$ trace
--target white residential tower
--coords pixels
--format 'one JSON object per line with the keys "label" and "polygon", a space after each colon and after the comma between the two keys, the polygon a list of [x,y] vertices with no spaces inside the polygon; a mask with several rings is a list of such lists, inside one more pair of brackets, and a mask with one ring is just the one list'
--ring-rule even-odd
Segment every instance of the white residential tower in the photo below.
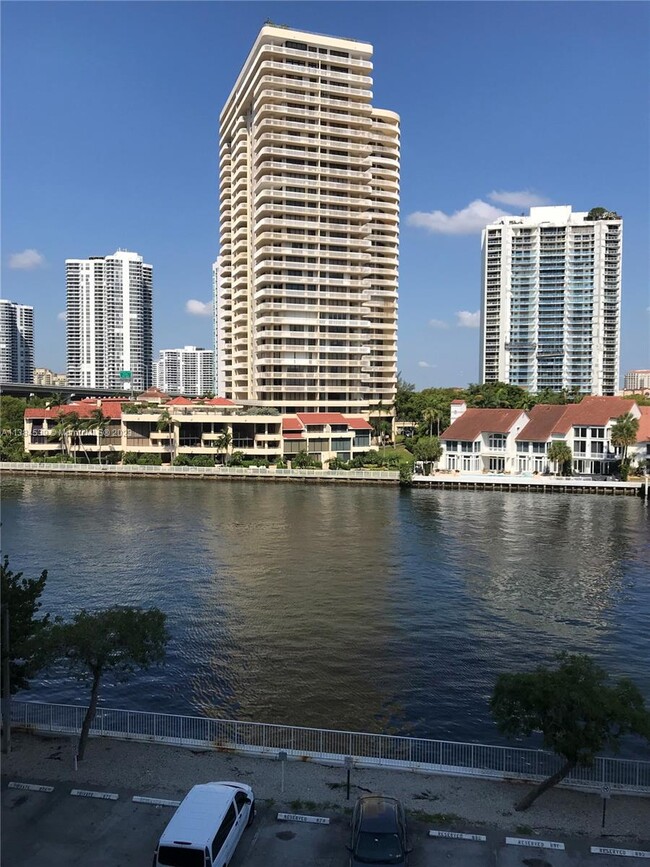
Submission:
{"label": "white residential tower", "polygon": [[7,383],[32,383],[34,368],[34,307],[20,304],[5,300],[0,300],[0,382]]}
{"label": "white residential tower", "polygon": [[622,222],[618,215],[599,209],[589,212],[573,212],[570,206],[530,208],[530,216],[504,216],[485,228],[482,238],[483,279],[481,319],[481,382],[503,381],[537,392],[543,389],[576,391],[596,395],[614,395],[619,388]]}
{"label": "white residential tower", "polygon": [[372,107],[372,45],[350,39],[330,37],[268,25],[262,28],[220,116],[220,251],[215,293],[218,394],[237,400],[253,400],[272,404],[285,411],[332,411],[366,413],[379,402],[391,406],[396,388],[396,366],[400,139],[398,114]]}
{"label": "white residential tower", "polygon": [[153,369],[153,385],[169,395],[196,396],[202,396],[214,391],[214,351],[194,346],[186,346],[180,349],[161,350],[158,361],[154,362]]}
{"label": "white residential tower", "polygon": [[142,257],[135,253],[120,249],[111,256],[66,260],[67,308],[67,378],[69,386],[95,388],[144,390],[151,385],[152,365],[152,266],[144,263]]}

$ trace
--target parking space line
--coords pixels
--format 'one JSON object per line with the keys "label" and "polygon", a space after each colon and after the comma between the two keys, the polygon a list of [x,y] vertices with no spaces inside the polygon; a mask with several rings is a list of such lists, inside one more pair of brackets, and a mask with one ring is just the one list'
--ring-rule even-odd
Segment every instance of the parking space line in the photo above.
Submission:
{"label": "parking space line", "polygon": [[150,804],[152,805],[163,806],[178,807],[181,802],[177,800],[162,799],[143,796],[133,796],[132,801],[136,803]]}
{"label": "parking space line", "polygon": [[488,841],[485,835],[465,833],[446,831],[431,830],[427,833],[431,837],[468,840],[475,841],[484,842]]}
{"label": "parking space line", "polygon": [[78,796],[102,799],[111,800],[118,800],[119,795],[114,793],[92,791],[88,790],[72,789],[70,794],[74,796]]}
{"label": "parking space line", "polygon": [[277,819],[283,821],[294,821],[306,823],[312,823],[330,825],[330,819],[325,817],[321,817],[287,813],[277,813]]}
{"label": "parking space line", "polygon": [[525,846],[556,850],[564,850],[565,846],[563,843],[526,838],[510,837],[506,837],[505,843],[510,845]]}
{"label": "parking space line", "polygon": [[591,854],[616,855],[626,857],[634,857],[646,859],[650,859],[650,851],[640,850],[634,850],[593,846],[590,849]]}
{"label": "parking space line", "polygon": [[54,787],[50,786],[33,784],[18,782],[8,782],[8,788],[25,790],[34,791],[45,792],[50,793],[54,791]]}

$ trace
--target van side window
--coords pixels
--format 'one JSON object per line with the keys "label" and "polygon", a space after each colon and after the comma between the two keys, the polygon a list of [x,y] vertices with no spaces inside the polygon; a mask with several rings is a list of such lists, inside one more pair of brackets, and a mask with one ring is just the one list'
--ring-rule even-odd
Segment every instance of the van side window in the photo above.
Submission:
{"label": "van side window", "polygon": [[214,838],[211,847],[213,861],[217,859],[218,854],[227,838],[236,820],[235,806],[231,802],[225,817]]}
{"label": "van side window", "polygon": [[235,798],[235,802],[237,807],[238,815],[242,811],[245,806],[248,799],[246,793],[240,791],[236,793]]}

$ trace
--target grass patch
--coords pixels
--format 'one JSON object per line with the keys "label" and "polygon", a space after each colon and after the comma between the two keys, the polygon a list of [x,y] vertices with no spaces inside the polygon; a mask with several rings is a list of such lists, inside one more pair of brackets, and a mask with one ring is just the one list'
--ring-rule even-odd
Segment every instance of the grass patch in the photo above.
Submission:
{"label": "grass patch", "polygon": [[464,821],[462,817],[456,814],[450,813],[431,813],[421,810],[414,810],[409,813],[416,820],[429,824],[444,825],[453,825]]}
{"label": "grass patch", "polygon": [[273,808],[275,801],[273,798],[270,798],[266,799],[266,805],[267,805],[269,809]]}
{"label": "grass patch", "polygon": [[290,802],[290,807],[294,810],[300,810],[303,808],[303,804],[301,800],[297,799],[294,800]]}
{"label": "grass patch", "polygon": [[318,805],[314,802],[310,800],[307,800],[304,805],[306,809],[311,810],[315,810]]}
{"label": "grass patch", "polygon": [[522,835],[532,835],[534,832],[532,827],[528,825],[518,825],[515,829],[516,833]]}

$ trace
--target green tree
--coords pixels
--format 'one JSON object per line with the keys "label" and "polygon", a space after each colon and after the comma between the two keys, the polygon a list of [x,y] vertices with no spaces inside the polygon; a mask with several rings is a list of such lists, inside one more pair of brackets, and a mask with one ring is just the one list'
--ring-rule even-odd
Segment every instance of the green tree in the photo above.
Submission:
{"label": "green tree", "polygon": [[128,680],[134,671],[147,669],[164,661],[167,639],[166,614],[156,608],[146,610],[130,607],[114,607],[94,612],[79,611],[69,623],[57,623],[50,629],[49,650],[51,660],[62,660],[77,679],[91,683],[90,703],[84,718],[80,734],[77,757],[83,759],[89,731],[97,709],[100,685],[104,675],[111,674],[118,680]]}
{"label": "green tree", "polygon": [[23,461],[28,457],[25,452],[24,445],[24,437],[23,432],[19,429],[3,430],[0,434],[0,461],[14,461],[18,462]]}
{"label": "green tree", "polygon": [[170,463],[173,464],[174,458],[174,436],[173,421],[170,413],[167,409],[163,408],[157,420],[156,429],[159,432],[168,432],[168,444],[170,455]]}
{"label": "green tree", "polygon": [[572,453],[570,447],[564,441],[555,441],[550,444],[547,453],[548,460],[556,464],[556,475],[562,474],[566,475],[567,471],[571,464],[572,458]]}
{"label": "green tree", "polygon": [[232,434],[228,430],[224,430],[215,443],[218,455],[223,451],[224,453],[224,465],[228,466],[228,452],[233,440]]}
{"label": "green tree", "polygon": [[26,406],[26,400],[9,395],[0,395],[0,430],[5,431],[22,431],[24,427],[24,414]]}
{"label": "green tree", "polygon": [[101,466],[101,441],[104,434],[106,425],[110,423],[110,418],[105,416],[101,408],[96,408],[91,413],[89,418],[84,425],[85,430],[96,432],[98,455],[98,461]]}
{"label": "green tree", "polygon": [[420,437],[414,445],[413,452],[415,460],[420,461],[426,464],[430,464],[439,460],[442,454],[442,447],[438,438],[432,436],[428,437]]}
{"label": "green tree", "polygon": [[514,806],[517,811],[527,810],[539,796],[562,780],[577,766],[589,766],[604,748],[617,751],[620,737],[633,733],[650,741],[650,715],[639,690],[631,680],[624,678],[613,684],[609,682],[607,673],[587,655],[556,654],[557,668],[540,666],[533,672],[499,675],[489,705],[499,730],[508,737],[529,736],[536,732],[541,733],[544,745],[563,759],[562,767],[537,786]]}
{"label": "green tree", "polygon": [[305,451],[301,451],[292,457],[292,468],[300,469],[313,468],[321,468],[320,463],[312,456]]}
{"label": "green tree", "polygon": [[425,424],[428,425],[428,434],[430,438],[433,434],[433,424],[436,424],[437,437],[440,433],[440,422],[443,416],[443,411],[439,406],[429,405],[422,411],[422,417]]}
{"label": "green tree", "polygon": [[56,424],[49,431],[49,439],[60,442],[64,456],[71,456],[76,464],[76,452],[72,452],[71,446],[73,439],[75,428],[79,418],[77,413],[68,413],[60,412],[56,417]]}
{"label": "green tree", "polygon": [[[47,577],[47,570],[42,571],[40,577],[32,579],[24,578],[22,572],[14,573],[9,567],[9,557],[5,556],[0,567],[0,589],[3,616],[9,618],[9,681],[11,694],[29,687],[29,677],[33,675],[40,665],[40,650],[37,640],[49,624],[49,614],[42,617],[36,616],[42,605],[40,598],[44,590]],[[5,677],[3,664],[2,668],[2,686],[4,695]],[[4,663],[7,657],[3,642],[2,657]]]}
{"label": "green tree", "polygon": [[612,427],[610,437],[612,444],[622,450],[622,462],[626,462],[628,448],[636,443],[636,439],[639,427],[639,420],[629,412],[618,417]]}

